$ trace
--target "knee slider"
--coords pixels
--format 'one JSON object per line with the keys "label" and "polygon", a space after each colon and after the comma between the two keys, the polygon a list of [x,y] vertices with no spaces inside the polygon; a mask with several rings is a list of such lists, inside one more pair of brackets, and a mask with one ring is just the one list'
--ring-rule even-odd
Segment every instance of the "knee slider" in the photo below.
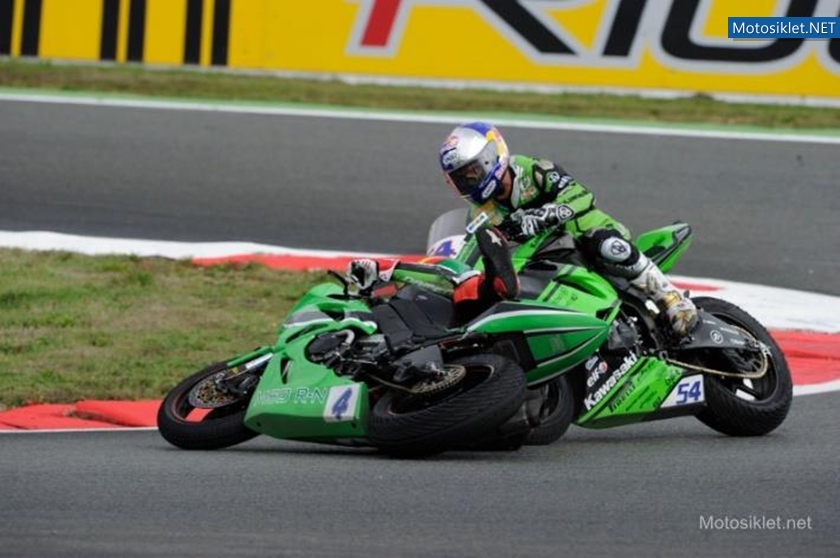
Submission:
{"label": "knee slider", "polygon": [[648,263],[648,259],[630,242],[621,235],[618,231],[610,229],[597,229],[585,235],[583,244],[588,256],[608,273],[618,276],[629,278],[634,278],[642,272]]}

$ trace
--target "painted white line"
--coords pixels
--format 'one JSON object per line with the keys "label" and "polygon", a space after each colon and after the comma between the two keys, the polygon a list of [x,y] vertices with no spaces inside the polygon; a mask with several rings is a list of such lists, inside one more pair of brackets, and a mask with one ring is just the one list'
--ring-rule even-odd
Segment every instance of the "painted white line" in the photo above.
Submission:
{"label": "painted white line", "polygon": [[793,396],[800,396],[817,394],[840,391],[840,380],[836,380],[818,384],[816,384],[793,386]]}
{"label": "painted white line", "polygon": [[345,252],[322,250],[306,250],[282,247],[246,242],[189,242],[93,237],[44,231],[26,231],[20,232],[0,231],[0,246],[5,247],[41,251],[61,250],[90,255],[105,255],[112,254],[133,255],[146,257],[157,256],[175,259],[224,257],[247,254],[260,254],[327,258],[362,255],[374,257],[387,257],[387,254]]}
{"label": "painted white line", "polygon": [[190,101],[173,101],[87,96],[73,96],[42,94],[0,93],[0,101],[45,103],[109,107],[166,110],[183,110],[257,115],[292,116],[362,120],[408,123],[426,123],[456,125],[468,120],[491,119],[499,126],[566,131],[714,139],[802,143],[840,145],[840,135],[826,135],[754,131],[728,131],[721,129],[704,129],[692,127],[622,124],[618,123],[605,124],[507,117],[498,117],[493,115],[464,113],[446,115],[391,111],[378,111],[358,109],[252,105]]}
{"label": "painted white line", "polygon": [[[802,330],[826,333],[840,333],[840,297],[790,289],[715,279],[671,276],[677,282],[697,283],[716,287],[720,289],[707,295],[729,301],[745,310],[767,327],[786,330]],[[697,292],[693,296],[703,296],[707,293]]]}

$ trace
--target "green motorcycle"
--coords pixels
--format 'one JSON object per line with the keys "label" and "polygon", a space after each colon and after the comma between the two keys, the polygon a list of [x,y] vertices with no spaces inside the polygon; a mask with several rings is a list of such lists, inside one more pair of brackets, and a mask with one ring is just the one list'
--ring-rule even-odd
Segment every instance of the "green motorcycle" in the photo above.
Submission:
{"label": "green motorcycle", "polygon": [[[602,428],[691,414],[720,433],[736,436],[765,435],[780,425],[788,414],[792,399],[792,383],[786,360],[775,341],[758,321],[732,303],[710,297],[692,297],[699,311],[700,322],[686,339],[675,338],[666,320],[659,319],[656,307],[627,282],[613,278],[610,282],[587,268],[572,236],[560,233],[547,233],[518,246],[512,256],[522,284],[520,298],[533,308],[527,311],[540,315],[543,305],[583,313],[590,322],[570,323],[558,318],[553,326],[521,314],[517,318],[523,336],[512,336],[513,356],[527,372],[529,400],[540,402],[539,418],[528,438],[530,444],[547,444],[559,439],[572,421],[581,427]],[[642,234],[635,241],[636,245],[665,272],[670,270],[691,244],[692,232],[688,224],[679,223]],[[504,315],[496,315],[476,324],[483,329],[507,328]],[[468,242],[460,257],[468,261],[475,258],[473,244]],[[534,390],[542,391],[542,398],[531,395]]]}
{"label": "green motorcycle", "polygon": [[[687,338],[673,339],[670,328],[656,316],[654,308],[627,284],[611,282],[589,269],[573,238],[561,231],[549,231],[513,247],[511,255],[521,283],[519,299],[499,302],[466,323],[457,323],[451,300],[437,285],[409,282],[385,298],[349,294],[347,284],[323,283],[312,288],[297,304],[281,326],[277,343],[208,367],[178,384],[163,400],[158,415],[159,431],[168,442],[185,449],[213,449],[234,445],[260,434],[286,439],[325,443],[374,446],[394,454],[425,455],[455,448],[515,448],[525,444],[548,444],[560,438],[572,422],[582,427],[601,428],[692,414],[714,429],[729,435],[750,436],[767,434],[783,422],[792,401],[792,387],[788,367],[779,348],[762,325],[734,304],[708,297],[693,298],[702,319]],[[667,272],[689,246],[692,235],[688,225],[679,223],[640,235],[635,244]],[[473,233],[457,259],[478,269],[482,266],[481,251]]]}

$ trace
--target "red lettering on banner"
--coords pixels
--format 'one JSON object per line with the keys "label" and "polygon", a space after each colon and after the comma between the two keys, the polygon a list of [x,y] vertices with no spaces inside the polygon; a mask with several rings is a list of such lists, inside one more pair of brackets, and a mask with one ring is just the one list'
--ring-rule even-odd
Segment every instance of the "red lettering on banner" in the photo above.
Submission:
{"label": "red lettering on banner", "polygon": [[402,0],[374,0],[373,6],[370,12],[369,18],[365,28],[361,43],[362,47],[383,47],[387,46],[395,21]]}

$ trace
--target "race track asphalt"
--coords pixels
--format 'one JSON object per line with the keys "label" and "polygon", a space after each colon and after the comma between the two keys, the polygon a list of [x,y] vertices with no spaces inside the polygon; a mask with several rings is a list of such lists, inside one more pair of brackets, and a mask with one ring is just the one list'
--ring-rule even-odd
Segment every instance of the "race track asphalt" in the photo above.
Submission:
{"label": "race track asphalt", "polygon": [[[2,436],[0,534],[3,556],[152,556],[457,557],[498,558],[574,556],[762,557],[837,556],[840,551],[837,523],[840,481],[837,459],[836,395],[797,397],[789,419],[775,432],[764,438],[737,439],[720,436],[691,418],[604,431],[571,430],[564,440],[549,447],[528,447],[516,453],[451,453],[423,461],[394,460],[367,449],[350,449],[259,439],[225,451],[187,452],[168,447],[156,432],[14,434]],[[700,528],[710,517],[735,521],[802,520],[803,530],[713,530]]]}
{"label": "race track asphalt", "polygon": [[[437,163],[437,147],[452,125],[346,120],[319,118],[57,105],[0,101],[0,230],[47,230],[88,235],[198,241],[244,240],[291,247],[402,253],[423,253],[429,224],[441,213],[463,204],[444,184]],[[543,156],[563,165],[596,193],[600,206],[638,232],[683,219],[695,226],[696,242],[674,271],[679,274],[743,281],[840,295],[840,242],[837,146],[791,143],[511,129],[502,130],[514,151]]]}
{"label": "race track asphalt", "polygon": [[[422,461],[392,460],[373,452],[259,439],[224,452],[188,452],[171,449],[155,432],[9,434],[0,436],[0,556],[479,556],[492,558],[558,556],[837,556],[840,552],[837,393],[796,398],[789,419],[772,435],[755,439],[723,438],[691,418],[603,431],[572,430],[559,444],[512,453],[452,453]],[[461,202],[441,184],[435,162],[436,146],[450,126],[46,105],[0,102],[0,230],[48,230],[89,235],[186,240],[247,240],[294,247],[401,252],[422,251],[431,219]],[[539,153],[562,162],[598,193],[603,206],[637,230],[683,218],[695,224],[697,242],[676,271],[682,274],[739,280],[839,294],[836,184],[840,182],[835,146],[512,130],[504,132],[517,151]],[[754,521],[777,518],[810,521],[811,530],[756,529]],[[700,524],[710,518],[746,521],[751,530],[707,530]]]}

